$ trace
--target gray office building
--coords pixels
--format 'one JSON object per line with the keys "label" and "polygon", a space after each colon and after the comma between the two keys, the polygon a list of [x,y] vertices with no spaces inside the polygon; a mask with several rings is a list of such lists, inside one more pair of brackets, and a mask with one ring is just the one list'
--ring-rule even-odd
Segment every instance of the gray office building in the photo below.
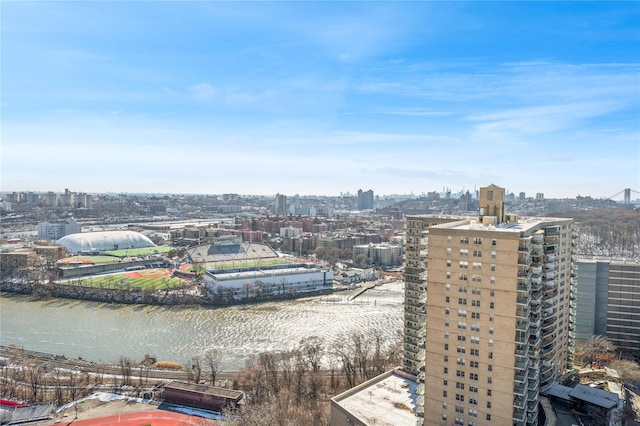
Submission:
{"label": "gray office building", "polygon": [[627,353],[636,357],[640,357],[640,261],[618,260],[607,258],[579,258],[573,264],[577,293],[574,308],[576,312],[575,335],[576,341],[585,341],[593,335],[606,336],[609,341],[617,346],[617,350]]}

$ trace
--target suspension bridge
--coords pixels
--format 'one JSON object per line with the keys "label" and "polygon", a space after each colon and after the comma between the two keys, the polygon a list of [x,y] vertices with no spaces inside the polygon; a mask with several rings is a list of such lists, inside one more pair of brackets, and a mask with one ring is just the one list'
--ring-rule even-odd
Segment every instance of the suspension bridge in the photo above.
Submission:
{"label": "suspension bridge", "polygon": [[[621,202],[624,204],[640,204],[640,192],[630,188],[626,188],[606,198],[617,202]],[[632,199],[632,194],[636,195],[633,201]]]}

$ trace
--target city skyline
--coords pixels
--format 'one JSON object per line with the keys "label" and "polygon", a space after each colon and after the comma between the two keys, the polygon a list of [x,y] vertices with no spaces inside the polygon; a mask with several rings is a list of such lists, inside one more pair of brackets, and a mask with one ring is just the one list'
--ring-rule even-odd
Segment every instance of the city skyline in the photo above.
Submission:
{"label": "city skyline", "polygon": [[470,189],[491,182],[531,197],[542,191],[546,198],[607,197],[626,188],[640,190],[639,118],[640,10],[634,2],[408,2],[404,3],[228,2],[4,2],[2,10],[2,191],[62,191],[65,187],[87,193],[298,194],[332,195],[371,187],[376,195],[422,193],[446,187]]}

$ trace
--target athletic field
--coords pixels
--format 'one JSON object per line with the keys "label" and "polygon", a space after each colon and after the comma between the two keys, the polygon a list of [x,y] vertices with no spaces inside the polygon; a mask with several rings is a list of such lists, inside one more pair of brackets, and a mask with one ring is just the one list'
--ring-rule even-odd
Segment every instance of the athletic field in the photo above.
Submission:
{"label": "athletic field", "polygon": [[100,276],[96,276],[79,280],[66,281],[65,284],[72,285],[81,285],[85,287],[106,288],[128,288],[139,287],[143,289],[164,289],[179,288],[191,284],[186,281],[171,276],[171,272],[167,269],[162,268],[160,269],[148,269]]}
{"label": "athletic field", "polygon": [[99,264],[118,263],[119,261],[118,257],[108,256],[91,256],[77,255],[60,260],[59,263],[67,264],[69,265],[81,263],[82,264]]}
{"label": "athletic field", "polygon": [[157,247],[135,248],[126,249],[107,251],[103,252],[103,254],[119,257],[138,256],[146,255],[161,254],[169,252],[173,248],[166,246],[155,246]]}
{"label": "athletic field", "polygon": [[274,258],[274,259],[253,260],[249,261],[220,262],[211,262],[206,264],[206,267],[210,269],[224,269],[245,268],[265,266],[281,265],[291,263],[283,259]]}

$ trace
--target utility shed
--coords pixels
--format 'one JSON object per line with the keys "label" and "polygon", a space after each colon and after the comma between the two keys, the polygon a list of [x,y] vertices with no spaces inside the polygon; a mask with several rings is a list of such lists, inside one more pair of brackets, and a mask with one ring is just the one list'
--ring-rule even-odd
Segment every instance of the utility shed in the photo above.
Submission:
{"label": "utility shed", "polygon": [[226,408],[235,409],[243,396],[243,392],[234,390],[183,382],[173,381],[165,386],[164,393],[164,401],[167,403],[215,411],[220,411]]}

